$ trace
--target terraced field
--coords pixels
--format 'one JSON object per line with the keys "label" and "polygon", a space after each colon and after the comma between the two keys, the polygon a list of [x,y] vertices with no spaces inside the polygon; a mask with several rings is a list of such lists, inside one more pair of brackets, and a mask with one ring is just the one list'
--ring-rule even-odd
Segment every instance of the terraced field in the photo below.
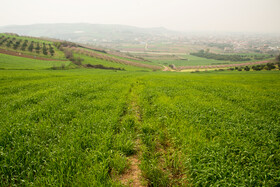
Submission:
{"label": "terraced field", "polygon": [[219,72],[192,74],[168,72],[142,72],[83,69],[71,70],[0,70],[0,186],[115,186],[120,185],[149,186],[276,186],[280,184],[279,168],[280,160],[280,114],[280,80],[279,71],[245,72]]}

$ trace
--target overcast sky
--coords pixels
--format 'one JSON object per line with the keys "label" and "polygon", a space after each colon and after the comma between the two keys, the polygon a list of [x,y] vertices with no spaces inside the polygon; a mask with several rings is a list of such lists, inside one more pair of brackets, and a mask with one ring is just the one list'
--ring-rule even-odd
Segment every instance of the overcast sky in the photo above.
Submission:
{"label": "overcast sky", "polygon": [[163,27],[174,30],[189,31],[225,31],[258,32],[267,32],[280,33],[280,0],[48,0],[44,1],[36,0],[1,0],[0,25],[19,25],[41,23],[82,23],[117,24],[129,25],[143,27]]}

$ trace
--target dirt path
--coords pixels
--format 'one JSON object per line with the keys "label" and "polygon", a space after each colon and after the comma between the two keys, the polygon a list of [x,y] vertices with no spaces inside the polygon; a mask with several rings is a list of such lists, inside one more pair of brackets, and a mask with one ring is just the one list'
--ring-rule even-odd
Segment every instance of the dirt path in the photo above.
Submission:
{"label": "dirt path", "polygon": [[0,53],[10,55],[21,57],[33,59],[48,61],[67,61],[65,60],[61,60],[46,58],[40,57],[29,55],[23,54],[19,52],[11,51],[3,49],[0,49]]}
{"label": "dirt path", "polygon": [[134,154],[128,158],[130,165],[129,169],[121,176],[120,180],[123,185],[131,186],[136,187],[144,187],[144,185],[142,185],[142,180],[143,180],[141,175],[141,169],[139,168],[140,162],[139,158],[139,154]]}
{"label": "dirt path", "polygon": [[164,65],[164,69],[161,71],[171,71],[169,67],[165,66]]}
{"label": "dirt path", "polygon": [[[139,166],[141,162],[140,163],[141,152],[140,148],[141,144],[141,140],[137,137],[135,140],[135,154],[132,154],[134,155],[128,157],[129,167],[128,169],[119,179],[122,184],[128,186],[139,187],[143,187],[146,185],[143,185],[144,179],[143,179],[141,170]],[[129,105],[127,110],[128,112],[126,115],[134,116],[135,119],[136,131],[138,131],[138,127],[141,122],[141,117],[140,108],[137,101],[138,99],[137,91],[139,89],[137,85],[138,81],[137,82],[132,84],[128,97],[128,101]]]}

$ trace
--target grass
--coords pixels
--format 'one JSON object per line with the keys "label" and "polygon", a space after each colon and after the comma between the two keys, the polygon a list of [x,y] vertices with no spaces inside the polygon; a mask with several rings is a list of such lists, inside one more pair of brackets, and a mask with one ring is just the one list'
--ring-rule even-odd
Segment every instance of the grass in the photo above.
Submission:
{"label": "grass", "polygon": [[[182,66],[197,66],[214,65],[232,64],[236,64],[250,62],[262,61],[264,60],[259,60],[243,61],[237,62],[223,61],[211,59],[207,59],[190,55],[179,55],[184,59],[188,59],[186,60],[175,60],[165,59],[159,60],[161,59],[155,60],[152,61],[154,62],[165,65],[169,65],[173,64],[177,67]],[[269,56],[268,59],[271,59]]]}
{"label": "grass", "polygon": [[[279,80],[279,72],[263,72],[257,73],[253,72],[231,73],[224,72],[222,73],[211,73],[196,75],[168,76],[164,75],[152,78],[148,77],[144,81],[146,85],[141,97],[143,112],[143,120],[146,124],[145,129],[149,129],[147,154],[151,156],[146,160],[154,164],[147,163],[148,171],[156,170],[170,149],[179,154],[174,161],[180,162],[174,166],[165,168],[161,178],[165,178],[172,174],[174,180],[168,182],[176,186],[176,171],[188,174],[188,182],[194,186],[215,185],[227,186],[231,185],[244,186],[254,186],[263,185],[274,186],[279,184],[278,168],[280,155],[279,148],[279,105],[278,92],[280,84],[271,80]],[[161,147],[164,151],[155,149]],[[167,159],[165,165],[170,165]],[[154,175],[149,175],[152,181]]]}
{"label": "grass", "polygon": [[[279,146],[280,142],[280,99],[280,80],[279,71],[247,72],[212,72],[195,74],[168,72],[141,72],[86,69],[63,70],[0,70],[0,186],[114,186],[121,185],[121,181],[116,179],[129,169],[129,157],[134,154],[140,162],[140,167],[143,179],[150,186],[231,186],[276,186],[280,184],[279,172],[280,156]],[[11,64],[18,63],[15,58],[7,59]],[[29,68],[35,69],[35,61]],[[0,59],[7,58],[2,55]],[[85,62],[90,60],[85,58]]]}
{"label": "grass", "polygon": [[179,55],[184,59],[188,59],[186,60],[175,60],[170,59],[154,60],[152,61],[154,62],[165,65],[169,65],[173,64],[177,67],[182,66],[191,66],[210,65],[216,63],[230,63],[228,62],[223,62],[216,60],[210,59],[206,59],[190,55]]}
{"label": "grass", "polygon": [[[150,62],[149,62],[142,60],[138,59],[140,60],[136,60],[134,59],[128,58],[129,56],[126,54],[124,53],[125,56],[127,55],[127,56],[128,57],[119,56],[114,54],[110,54],[110,52],[105,54],[107,55],[105,56],[113,57],[124,60],[128,60],[128,61],[140,63],[153,65],[157,65],[157,64]],[[104,55],[105,53],[100,52],[95,50],[83,48],[79,48],[84,50],[87,51],[91,51],[89,52],[94,51],[96,53]],[[133,55],[132,57],[134,57]]]}
{"label": "grass", "polygon": [[75,53],[74,55],[75,57],[79,57],[83,59],[84,59],[83,64],[90,64],[94,65],[101,64],[107,67],[122,68],[123,68],[128,71],[151,71],[151,69],[138,67],[126,65],[124,64],[116,63],[99,59],[92,57],[91,57],[84,55]]}
{"label": "grass", "polygon": [[21,57],[14,56],[2,54],[0,54],[0,68],[3,69],[44,69],[51,68],[54,66],[58,67],[62,65],[63,64],[68,65],[71,63],[68,61],[48,61],[32,59]]}

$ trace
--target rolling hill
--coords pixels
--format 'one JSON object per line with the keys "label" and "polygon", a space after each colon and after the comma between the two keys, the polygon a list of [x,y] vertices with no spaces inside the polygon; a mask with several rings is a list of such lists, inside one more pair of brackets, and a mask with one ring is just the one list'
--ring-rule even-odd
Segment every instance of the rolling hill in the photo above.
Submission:
{"label": "rolling hill", "polygon": [[145,60],[123,54],[119,52],[115,52],[109,53],[101,49],[100,49],[65,41],[53,39],[46,39],[31,37],[20,36],[16,34],[0,34],[0,51],[1,57],[0,64],[0,68],[5,69],[18,69],[57,68],[58,65],[60,69],[71,68],[94,68],[101,69],[124,70],[160,70],[163,66],[156,65],[145,61]]}

